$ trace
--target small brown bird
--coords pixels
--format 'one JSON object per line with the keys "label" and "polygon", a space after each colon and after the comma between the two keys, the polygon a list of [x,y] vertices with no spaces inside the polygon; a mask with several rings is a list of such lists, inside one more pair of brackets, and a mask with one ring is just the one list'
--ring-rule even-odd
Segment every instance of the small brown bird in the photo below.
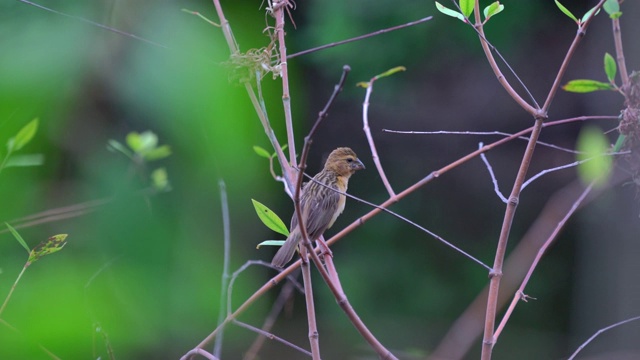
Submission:
{"label": "small brown bird", "polygon": [[[346,147],[340,147],[331,152],[322,171],[302,187],[300,201],[300,207],[304,224],[305,224],[309,240],[313,241],[319,238],[327,229],[331,227],[337,218],[344,211],[346,196],[319,184],[318,182],[343,193],[347,191],[349,178],[357,171],[365,168],[363,164],[352,150]],[[298,216],[294,213],[291,221],[290,234],[271,262],[272,266],[283,268],[292,258],[302,237],[298,224]]]}

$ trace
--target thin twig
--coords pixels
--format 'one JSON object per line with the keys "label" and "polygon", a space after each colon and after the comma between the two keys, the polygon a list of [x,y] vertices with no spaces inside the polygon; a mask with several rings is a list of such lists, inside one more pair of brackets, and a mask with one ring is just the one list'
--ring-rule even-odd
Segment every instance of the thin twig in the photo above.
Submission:
{"label": "thin twig", "polygon": [[384,29],[376,31],[371,33],[348,39],[328,44],[298,52],[287,56],[287,59],[290,59],[299,56],[337,46],[352,42],[357,41],[389,32],[412,26],[431,20],[434,17],[430,16],[416,21],[409,22],[405,24]]}
{"label": "thin twig", "polygon": [[519,300],[523,298],[525,288],[542,257],[552,243],[556,240],[559,233],[566,223],[580,206],[584,200],[590,193],[595,182],[593,182],[588,186],[586,187],[580,196],[579,196],[565,215],[558,223],[553,231],[539,250],[524,279],[523,280],[503,318],[493,335],[494,341],[498,339]]}
{"label": "thin twig", "polygon": [[573,360],[581,350],[585,348],[588,344],[601,334],[607,331],[622,325],[635,321],[640,320],[640,315],[635,317],[631,318],[618,322],[606,327],[599,330],[582,344],[579,347],[567,360]]}
{"label": "thin twig", "polygon": [[[499,189],[499,187],[497,179],[489,162],[484,153],[483,152],[480,156],[490,174],[494,187],[494,191],[502,201],[504,204],[508,203],[508,199],[503,195]],[[480,149],[484,146],[482,142],[481,143],[480,141],[479,146]]]}
{"label": "thin twig", "polygon": [[392,188],[382,167],[375,145],[371,132],[369,125],[368,115],[368,111],[370,102],[370,97],[373,89],[373,85],[376,79],[376,76],[370,80],[366,89],[366,93],[365,98],[363,104],[363,129],[367,138],[372,155],[372,158],[375,164],[382,181],[390,197],[394,197],[395,193]]}
{"label": "thin twig", "polygon": [[33,6],[52,13],[72,19],[78,21],[83,22],[114,33],[141,41],[151,45],[165,49],[169,49],[169,47],[153,41],[143,38],[139,36],[116,29],[81,17],[76,16],[64,13],[27,0],[17,0],[25,4]]}
{"label": "thin twig", "polygon": [[541,111],[546,117],[546,114],[549,109],[557,91],[560,87],[561,81],[568,67],[570,61],[573,57],[578,46],[584,36],[589,25],[595,16],[596,12],[600,9],[606,0],[601,0],[596,6],[593,15],[588,18],[585,22],[580,24],[578,27],[577,33],[558,71]]}
{"label": "thin twig", "polygon": [[[21,336],[25,336],[24,335],[20,330],[16,328],[5,320],[1,318],[0,319],[0,323],[15,333]],[[52,353],[52,352],[40,344],[38,342],[37,346],[51,358],[55,360],[61,360],[61,358]]]}
{"label": "thin twig", "polygon": [[[225,302],[227,299],[227,291],[230,278],[229,272],[230,262],[230,247],[231,243],[230,234],[230,218],[229,211],[226,188],[226,185],[223,179],[219,179],[218,185],[219,185],[221,208],[223,227],[223,268],[221,282],[220,303],[218,317],[218,326],[223,323],[226,314],[225,309],[226,309]],[[223,337],[223,331],[221,331],[214,344],[213,355],[219,358],[221,357]]]}
{"label": "thin twig", "polygon": [[346,196],[362,203],[385,212],[403,221],[428,234],[435,239],[471,260],[488,270],[491,271],[491,267],[490,267],[468,253],[449,242],[440,236],[418,224],[397,213],[392,211],[387,208],[380,206],[345,192],[342,192],[334,188],[332,188],[314,179],[310,175],[304,174],[309,180],[338,193]]}
{"label": "thin twig", "polygon": [[[382,129],[383,132],[400,134],[423,135],[470,135],[493,136],[511,136],[514,134],[505,132],[495,131],[489,131],[485,132],[477,131],[448,131],[444,130],[434,131],[404,131],[396,130]],[[582,152],[567,148],[562,147],[557,145],[541,141],[538,141],[537,145],[550,148],[569,153],[574,154],[581,154]],[[521,136],[517,138],[528,142],[529,138],[525,136]],[[614,118],[618,121],[618,116]]]}
{"label": "thin twig", "polygon": [[[284,306],[294,293],[295,286],[293,282],[286,282],[281,289],[280,293],[275,301],[273,302],[272,307],[269,313],[266,317],[261,328],[262,331],[249,348],[244,355],[243,360],[251,360],[255,359],[264,343],[266,336],[265,334],[269,334]],[[310,356],[311,356],[310,352],[303,350]]]}
{"label": "thin twig", "polygon": [[259,334],[261,338],[267,338],[281,343],[285,345],[298,351],[303,354],[311,357],[312,353],[284,339],[273,334],[245,323],[241,322],[237,320],[233,320],[234,324]]}

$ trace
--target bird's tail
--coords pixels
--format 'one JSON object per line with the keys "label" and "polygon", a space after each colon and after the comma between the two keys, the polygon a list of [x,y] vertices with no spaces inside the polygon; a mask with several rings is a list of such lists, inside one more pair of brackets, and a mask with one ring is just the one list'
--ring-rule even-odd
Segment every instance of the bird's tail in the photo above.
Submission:
{"label": "bird's tail", "polygon": [[301,238],[300,234],[296,231],[293,231],[289,236],[285,242],[275,255],[271,263],[274,267],[282,268],[292,259],[294,255]]}

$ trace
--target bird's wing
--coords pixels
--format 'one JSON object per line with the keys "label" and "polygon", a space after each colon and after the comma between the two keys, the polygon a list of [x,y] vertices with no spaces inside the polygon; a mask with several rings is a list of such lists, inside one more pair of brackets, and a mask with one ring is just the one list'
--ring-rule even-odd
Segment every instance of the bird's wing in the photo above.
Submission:
{"label": "bird's wing", "polygon": [[321,236],[328,227],[332,220],[339,206],[340,194],[330,190],[320,185],[314,184],[309,184],[314,185],[312,190],[310,186],[308,193],[313,194],[313,196],[304,197],[305,203],[303,204],[305,224],[310,240],[314,240]]}

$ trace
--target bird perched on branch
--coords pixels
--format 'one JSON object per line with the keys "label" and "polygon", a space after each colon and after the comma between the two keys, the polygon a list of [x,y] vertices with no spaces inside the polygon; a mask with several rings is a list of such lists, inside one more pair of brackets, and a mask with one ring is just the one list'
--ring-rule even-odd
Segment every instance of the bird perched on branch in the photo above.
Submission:
{"label": "bird perched on branch", "polygon": [[[331,152],[322,171],[313,177],[313,179],[304,185],[301,190],[300,201],[300,206],[303,222],[306,228],[309,240],[313,241],[319,238],[327,229],[331,227],[337,218],[344,211],[346,196],[331,189],[346,193],[350,176],[357,171],[365,168],[352,149],[345,147],[340,147]],[[291,222],[291,231],[286,241],[273,258],[271,264],[276,267],[282,268],[291,260],[302,238],[301,232],[298,225],[298,216],[294,213]]]}

